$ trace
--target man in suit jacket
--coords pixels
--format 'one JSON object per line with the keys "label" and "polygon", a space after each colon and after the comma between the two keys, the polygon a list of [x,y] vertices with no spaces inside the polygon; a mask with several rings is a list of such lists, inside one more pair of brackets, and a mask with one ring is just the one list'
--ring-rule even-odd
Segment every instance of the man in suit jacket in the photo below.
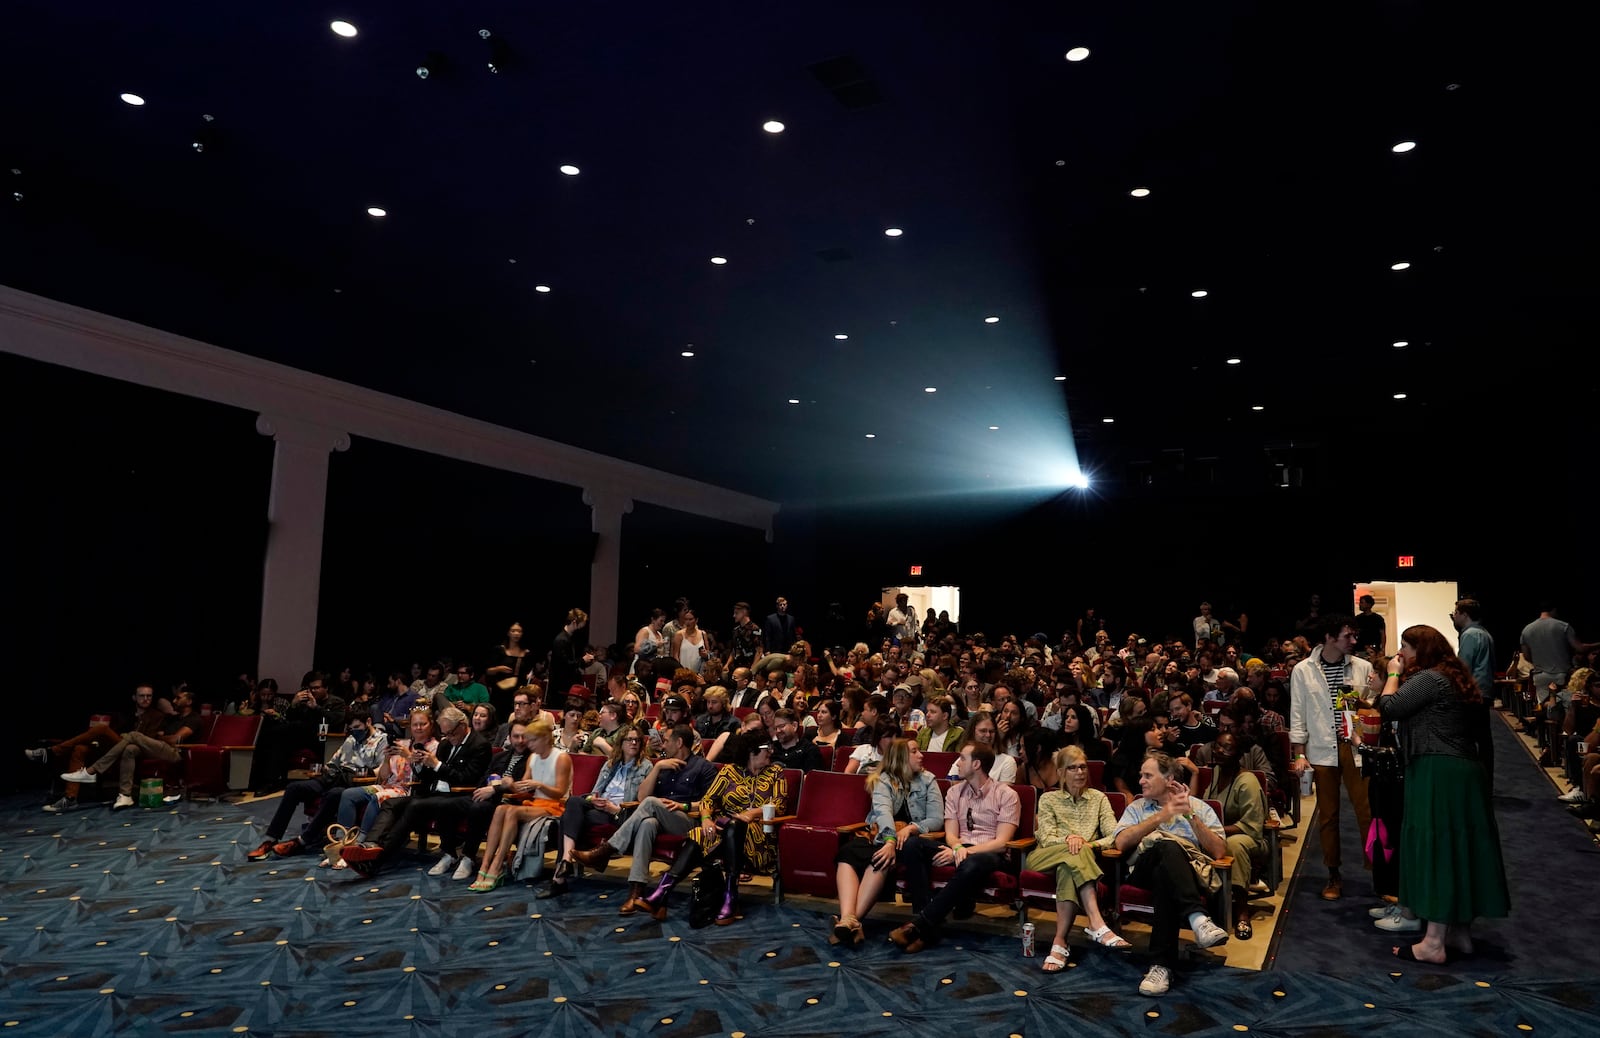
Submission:
{"label": "man in suit jacket", "polygon": [[798,638],[798,625],[796,620],[788,611],[787,599],[781,596],[776,599],[776,612],[768,615],[763,622],[763,642],[769,652],[787,652]]}
{"label": "man in suit jacket", "polygon": [[[366,843],[345,849],[345,860],[363,875],[374,875],[397,852],[403,848],[413,831],[425,832],[433,821],[459,826],[471,808],[471,792],[481,785],[492,754],[491,740],[472,729],[464,712],[451,706],[438,714],[439,741],[435,751],[412,750],[416,791],[401,812],[382,812]],[[453,792],[452,787],[466,791]]]}

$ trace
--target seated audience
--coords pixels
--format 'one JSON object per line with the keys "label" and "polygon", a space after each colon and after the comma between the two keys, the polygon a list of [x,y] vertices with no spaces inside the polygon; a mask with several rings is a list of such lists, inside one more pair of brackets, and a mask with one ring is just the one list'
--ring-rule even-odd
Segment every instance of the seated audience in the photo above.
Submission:
{"label": "seated audience", "polygon": [[560,897],[568,892],[577,844],[585,830],[597,825],[616,823],[623,814],[624,805],[637,801],[639,788],[652,766],[644,751],[647,738],[643,732],[635,728],[621,734],[609,758],[597,776],[591,793],[581,797],[567,796],[561,821],[561,848],[551,882],[536,895],[540,899]]}
{"label": "seated audience", "polygon": [[148,684],[136,687],[134,699],[139,711],[135,729],[120,738],[97,760],[74,771],[62,774],[61,779],[67,783],[95,783],[101,773],[109,772],[114,765],[119,768],[119,792],[112,806],[113,811],[134,807],[133,789],[140,756],[147,756],[170,763],[178,761],[180,755],[177,747],[194,732],[199,721],[192,711],[192,696],[186,688],[178,693],[174,714],[165,713],[154,703],[154,688]]}
{"label": "seated audience", "polygon": [[[351,716],[346,722],[346,737],[321,774],[289,783],[265,832],[263,842],[246,856],[256,862],[273,855],[284,857],[298,853],[310,845],[321,845],[326,830],[336,819],[342,791],[356,778],[375,775],[387,755],[388,737],[383,726],[372,724],[368,716]],[[283,837],[296,809],[303,806],[308,818],[299,833],[287,840]],[[319,805],[313,815],[312,804]]]}
{"label": "seated audience", "polygon": [[[478,874],[468,889],[479,892],[491,891],[503,884],[508,873],[515,873],[520,879],[542,870],[545,825],[561,817],[572,780],[572,765],[569,755],[554,748],[554,727],[542,719],[527,726],[528,763],[525,777],[513,784],[513,791],[525,799],[518,803],[502,802],[496,809],[490,824]],[[537,823],[532,833],[522,833],[524,823]]]}
{"label": "seated audience", "polygon": [[1249,891],[1257,869],[1265,866],[1267,850],[1265,824],[1267,807],[1265,793],[1255,776],[1240,766],[1245,743],[1234,732],[1224,732],[1218,736],[1212,748],[1213,770],[1209,786],[1203,792],[1203,799],[1221,802],[1223,811],[1224,835],[1228,855],[1232,857],[1231,882],[1233,887],[1234,935],[1242,940],[1251,939],[1253,910],[1249,901]]}
{"label": "seated audience", "polygon": [[[893,739],[886,748],[881,766],[871,771],[865,782],[872,801],[863,838],[847,840],[836,857],[836,875],[840,912],[835,918],[829,944],[845,943],[857,948],[865,941],[861,921],[875,905],[886,881],[893,877],[899,849],[924,834],[937,831],[943,826],[944,806],[935,777],[922,769],[922,751],[906,739]],[[916,903],[912,909],[919,912],[925,905]]]}

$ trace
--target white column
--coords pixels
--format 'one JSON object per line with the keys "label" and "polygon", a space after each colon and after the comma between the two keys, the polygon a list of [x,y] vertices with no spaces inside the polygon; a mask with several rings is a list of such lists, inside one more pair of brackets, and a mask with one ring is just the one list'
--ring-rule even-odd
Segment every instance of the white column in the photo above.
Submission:
{"label": "white column", "polygon": [[623,516],[632,512],[635,503],[627,494],[607,488],[589,487],[583,490],[583,502],[591,507],[592,531],[598,535],[591,566],[591,583],[588,612],[590,617],[588,638],[592,644],[609,644],[619,638],[618,602],[620,581],[621,541]]}
{"label": "white column", "polygon": [[348,449],[351,442],[347,433],[293,418],[261,414],[255,423],[258,432],[276,439],[269,508],[269,528],[265,553],[260,636],[257,675],[274,677],[283,688],[294,689],[302,673],[312,666],[316,635],[324,522],[330,451]]}

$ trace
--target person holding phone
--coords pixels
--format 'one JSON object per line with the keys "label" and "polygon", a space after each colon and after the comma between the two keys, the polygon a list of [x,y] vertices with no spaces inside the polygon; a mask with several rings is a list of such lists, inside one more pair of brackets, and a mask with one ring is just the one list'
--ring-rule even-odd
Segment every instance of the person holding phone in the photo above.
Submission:
{"label": "person holding phone", "polygon": [[943,825],[944,806],[935,777],[922,769],[923,753],[913,741],[896,738],[885,749],[881,765],[864,780],[871,799],[866,839],[847,840],[836,857],[836,876],[840,910],[834,921],[829,943],[860,947],[865,939],[861,920],[876,903],[883,884],[893,876],[899,847],[923,833],[938,831]]}
{"label": "person holding phone", "polygon": [[1140,797],[1129,803],[1117,825],[1113,846],[1129,858],[1128,882],[1151,891],[1156,901],[1149,948],[1152,963],[1140,985],[1141,995],[1162,995],[1169,990],[1172,970],[1176,967],[1180,926],[1186,923],[1194,933],[1196,946],[1205,949],[1228,941],[1228,932],[1214,922],[1207,907],[1210,894],[1191,862],[1191,849],[1215,860],[1228,852],[1222,823],[1208,805],[1190,797],[1189,774],[1180,759],[1154,749],[1146,754],[1139,771]]}

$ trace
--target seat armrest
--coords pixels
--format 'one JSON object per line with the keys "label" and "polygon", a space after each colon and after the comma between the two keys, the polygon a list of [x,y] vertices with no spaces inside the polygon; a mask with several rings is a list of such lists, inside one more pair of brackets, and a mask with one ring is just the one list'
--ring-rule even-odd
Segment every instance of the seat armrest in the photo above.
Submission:
{"label": "seat armrest", "polygon": [[842,834],[851,834],[865,831],[870,823],[862,822],[850,823],[836,827],[836,831]]}
{"label": "seat armrest", "polygon": [[[770,820],[770,824],[780,825],[796,821],[799,815],[785,815],[783,816],[776,816]],[[767,820],[760,820],[762,824],[768,824]]]}
{"label": "seat armrest", "polygon": [[1032,837],[1009,840],[1006,844],[1007,849],[1026,850],[1030,850],[1037,844],[1037,840]]}
{"label": "seat armrest", "polygon": [[1119,849],[1114,846],[1099,848],[1099,853],[1101,857],[1109,859],[1120,859],[1124,857],[1124,853]]}

